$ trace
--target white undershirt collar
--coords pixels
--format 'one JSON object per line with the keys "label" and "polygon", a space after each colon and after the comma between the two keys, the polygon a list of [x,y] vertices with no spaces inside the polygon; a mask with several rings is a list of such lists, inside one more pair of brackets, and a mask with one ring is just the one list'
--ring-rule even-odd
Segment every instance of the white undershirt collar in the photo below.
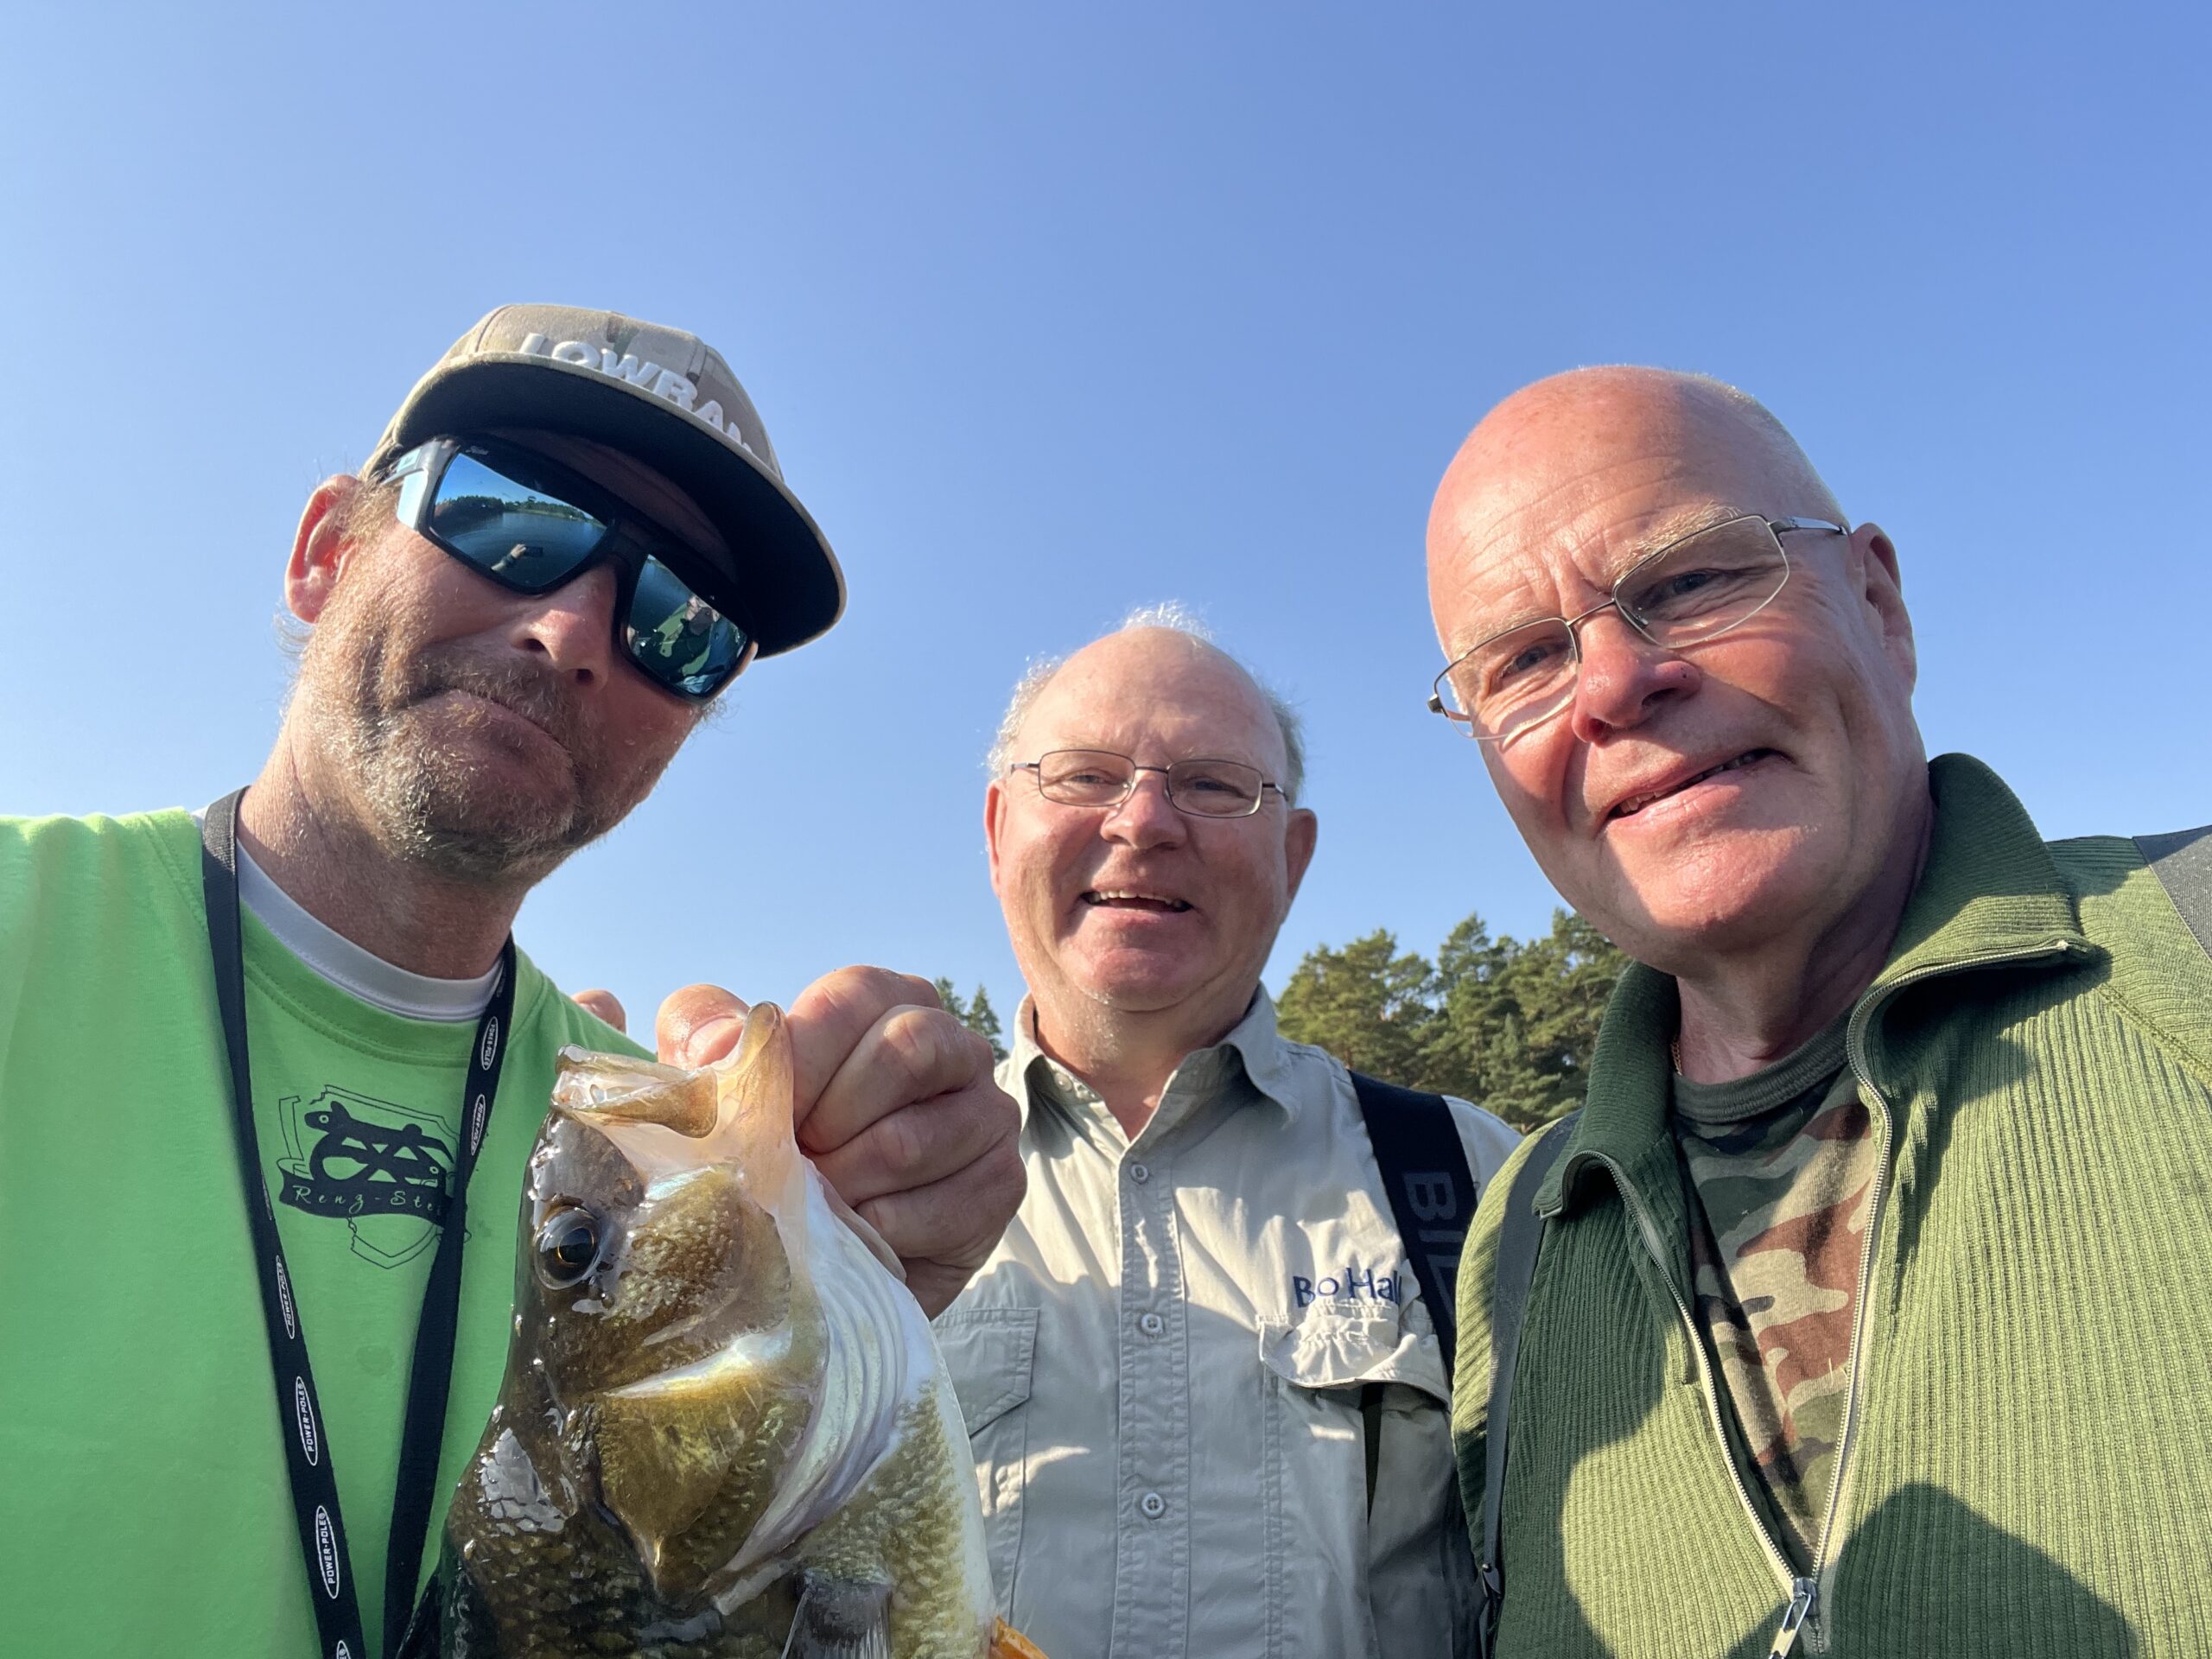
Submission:
{"label": "white undershirt collar", "polygon": [[498,963],[481,976],[466,979],[437,978],[413,972],[382,959],[325,925],[290,897],[238,846],[237,857],[240,902],[290,951],[319,976],[354,997],[395,1015],[431,1021],[461,1023],[475,1020],[489,1004],[499,970]]}

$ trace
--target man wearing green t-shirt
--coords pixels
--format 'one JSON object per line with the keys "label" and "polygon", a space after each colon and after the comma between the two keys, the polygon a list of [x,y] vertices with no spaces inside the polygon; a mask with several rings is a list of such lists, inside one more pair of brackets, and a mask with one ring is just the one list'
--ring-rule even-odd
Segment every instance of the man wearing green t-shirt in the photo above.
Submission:
{"label": "man wearing green t-shirt", "polygon": [[[1526,1145],[1487,1190],[1463,1257],[1454,1427],[1465,1505],[1481,1547],[1493,1499],[1499,1548],[1484,1558],[1505,1658],[2068,1655],[2212,1653],[2212,963],[2180,908],[2212,871],[2212,835],[2045,842],[2001,781],[1967,756],[1927,758],[1910,706],[1917,658],[1894,544],[1874,524],[1853,524],[1789,433],[1744,393],[1699,377],[1619,366],[1573,372],[1522,388],[1478,423],[1446,472],[1429,520],[1429,590],[1446,658],[1432,706],[1468,730],[1514,823],[1559,892],[1634,960],[1609,1005],[1576,1122]],[[2107,654],[2054,613],[2033,648],[2057,666]],[[1510,1392],[1501,1434],[1491,1421],[1492,1355]]]}
{"label": "man wearing green t-shirt", "polygon": [[[562,1045],[631,1047],[507,946],[512,920],[532,885],[639,804],[730,677],[828,629],[842,607],[842,581],[825,541],[786,487],[756,412],[721,359],[693,336],[604,313],[531,305],[493,313],[416,385],[359,475],[328,479],[308,499],[284,577],[288,607],[312,629],[274,752],[250,788],[207,811],[0,822],[0,1256],[12,1267],[0,1310],[0,1655],[382,1653],[388,1548],[431,1563],[445,1500],[483,1427],[505,1361],[519,1185]],[[1021,1197],[1014,1107],[991,1083],[988,1049],[940,1010],[924,981],[858,968],[828,976],[794,1001],[802,1146],[899,1254],[924,1308],[938,1312],[988,1253]],[[691,987],[662,1009],[662,1058],[701,1065],[734,1045],[741,1004],[711,987]],[[404,1443],[435,1471],[420,1531],[393,1523]],[[429,1365],[444,1431],[410,1438],[411,1377]],[[446,1383],[433,1331],[442,1281],[458,1300]],[[341,1590],[359,1622],[332,1641]],[[335,1480],[327,1501],[295,1501],[315,1480]],[[296,1381],[271,1362],[304,1342]]]}

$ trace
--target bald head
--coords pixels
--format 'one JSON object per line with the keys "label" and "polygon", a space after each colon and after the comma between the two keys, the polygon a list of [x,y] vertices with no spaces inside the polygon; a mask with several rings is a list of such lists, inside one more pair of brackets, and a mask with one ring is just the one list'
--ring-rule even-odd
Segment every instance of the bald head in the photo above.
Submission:
{"label": "bald head", "polygon": [[[1035,1011],[1035,1034],[1049,1052],[1114,1100],[1107,1078],[1118,1074],[1135,1092],[1114,1108],[1127,1126],[1137,1122],[1185,1054],[1217,1040],[1245,1014],[1317,840],[1315,815],[1296,805],[1295,734],[1284,711],[1236,660],[1185,627],[1139,621],[1095,640],[1058,664],[1033,671],[1009,709],[984,808],[992,879]],[[1119,799],[1101,804],[1046,793],[1042,774],[1013,770],[1071,750],[1119,756],[1139,767]],[[1167,770],[1205,760],[1249,767],[1282,792],[1262,790],[1250,815],[1211,813],[1230,775],[1201,766],[1170,795]],[[1071,771],[1116,779],[1121,769],[1103,761]]]}
{"label": "bald head", "polygon": [[1063,672],[1089,660],[1086,673],[1103,661],[1109,677],[1132,668],[1141,674],[1147,659],[1211,664],[1228,684],[1240,685],[1274,722],[1280,742],[1280,765],[1268,774],[1279,781],[1287,800],[1295,803],[1302,789],[1305,760],[1301,722],[1289,704],[1236,658],[1213,644],[1197,620],[1178,605],[1150,607],[1133,613],[1121,626],[1071,655],[1036,661],[1017,683],[987,758],[987,770],[995,777],[1005,772],[1023,745],[1023,727],[1032,709]]}
{"label": "bald head", "polygon": [[[1925,762],[1910,707],[1916,660],[1892,545],[1874,524],[1848,529],[1834,496],[1786,429],[1752,397],[1706,378],[1646,368],[1606,367],[1563,373],[1518,391],[1484,417],[1453,458],[1432,505],[1427,578],[1437,632],[1447,659],[1527,625],[1572,619],[1574,660],[1567,699],[1481,746],[1480,755],[1518,828],[1560,892],[1632,956],[1693,978],[1723,957],[1806,948],[1898,867],[1910,870],[1926,803]],[[1713,634],[1656,640],[1611,604],[1618,582],[1642,559],[1694,532],[1745,518],[1780,523],[1781,582],[1760,606]],[[1692,594],[1721,570],[1685,569]],[[1510,656],[1484,671],[1511,672]]]}
{"label": "bald head", "polygon": [[[1469,435],[1449,467],[1434,498],[1427,530],[1433,599],[1441,565],[1459,569],[1508,539],[1522,539],[1538,523],[1582,519],[1631,494],[1685,505],[1710,501],[1769,517],[1799,516],[1844,521],[1835,499],[1789,431],[1757,399],[1710,378],[1649,367],[1611,366],[1574,370],[1534,383],[1500,402]],[[1652,523],[1654,546],[1669,526]]]}

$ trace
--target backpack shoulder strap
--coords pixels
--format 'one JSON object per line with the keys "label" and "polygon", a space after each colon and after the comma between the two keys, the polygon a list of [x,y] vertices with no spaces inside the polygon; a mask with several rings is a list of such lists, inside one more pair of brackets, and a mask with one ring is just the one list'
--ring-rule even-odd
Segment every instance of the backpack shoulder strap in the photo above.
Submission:
{"label": "backpack shoulder strap", "polygon": [[2155,874],[2202,948],[2212,957],[2212,824],[2191,830],[2162,835],[2136,836],[2133,841]]}
{"label": "backpack shoulder strap", "polygon": [[1482,1600],[1478,1631],[1478,1654],[1484,1659],[1491,1653],[1502,1605],[1502,1503],[1506,1460],[1508,1419],[1517,1350],[1546,1222],[1533,1206],[1536,1192],[1572,1135],[1579,1109],[1540,1130],[1535,1147],[1521,1165],[1505,1197],[1493,1286],[1489,1393],[1485,1428],[1485,1463],[1479,1562]]}
{"label": "backpack shoulder strap", "polygon": [[1404,1250],[1439,1337],[1447,1383],[1456,1361],[1456,1282],[1460,1251],[1479,1195],[1449,1107],[1443,1096],[1389,1084],[1354,1071],[1351,1076]]}

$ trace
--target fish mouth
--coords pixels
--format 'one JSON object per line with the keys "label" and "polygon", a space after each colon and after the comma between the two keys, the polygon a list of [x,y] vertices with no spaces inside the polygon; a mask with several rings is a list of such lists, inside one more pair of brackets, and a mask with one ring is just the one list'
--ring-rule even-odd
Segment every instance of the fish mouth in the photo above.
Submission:
{"label": "fish mouth", "polygon": [[1079,896],[1079,902],[1088,907],[1179,914],[1189,912],[1193,907],[1188,901],[1173,896],[1133,887],[1101,887],[1084,890]]}
{"label": "fish mouth", "polygon": [[706,1072],[692,1072],[622,1055],[599,1054],[570,1045],[559,1051],[551,1106],[604,1133],[612,1124],[655,1124],[692,1140],[704,1139],[718,1126],[719,1116],[714,1079]]}
{"label": "fish mouth", "polygon": [[1720,762],[1671,779],[1619,798],[1606,812],[1604,822],[1609,823],[1634,816],[1658,802],[1681,793],[1714,777],[1750,767],[1780,753],[1770,747],[1759,747],[1746,750]]}

